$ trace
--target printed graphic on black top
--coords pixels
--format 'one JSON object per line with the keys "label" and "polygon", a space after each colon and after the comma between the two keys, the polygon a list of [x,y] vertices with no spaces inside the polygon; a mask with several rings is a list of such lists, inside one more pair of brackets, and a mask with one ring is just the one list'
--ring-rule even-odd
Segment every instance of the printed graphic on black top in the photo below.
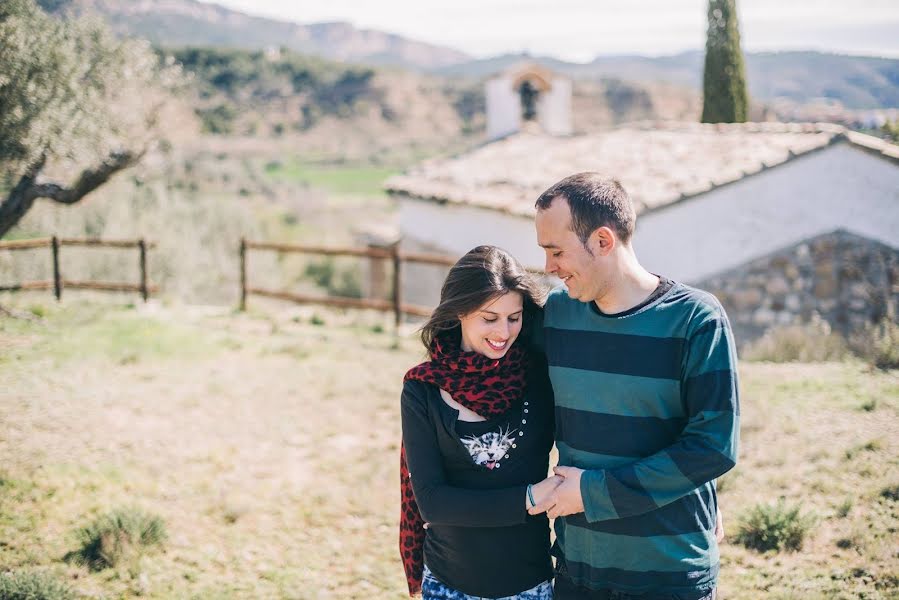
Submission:
{"label": "printed graphic on black top", "polygon": [[491,431],[479,436],[471,435],[461,438],[461,442],[468,450],[473,460],[476,464],[485,466],[492,470],[507,453],[513,444],[517,430],[511,430],[508,426],[505,430],[501,428],[495,431]]}

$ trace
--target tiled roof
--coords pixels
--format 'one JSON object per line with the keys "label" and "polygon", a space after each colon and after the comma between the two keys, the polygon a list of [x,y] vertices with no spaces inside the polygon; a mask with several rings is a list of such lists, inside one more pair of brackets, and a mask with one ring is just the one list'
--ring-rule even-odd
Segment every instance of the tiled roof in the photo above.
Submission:
{"label": "tiled roof", "polygon": [[388,192],[436,202],[479,206],[523,216],[532,216],[534,202],[541,192],[557,181],[576,172],[597,171],[619,180],[629,192],[639,214],[680,201],[784,163],[794,158],[839,142],[847,142],[890,159],[899,164],[899,146],[831,124],[754,123],[716,125],[693,123],[641,122],[606,131],[570,137],[559,137],[530,133],[521,133],[485,145],[455,158],[424,161],[405,173],[391,178],[384,184]]}

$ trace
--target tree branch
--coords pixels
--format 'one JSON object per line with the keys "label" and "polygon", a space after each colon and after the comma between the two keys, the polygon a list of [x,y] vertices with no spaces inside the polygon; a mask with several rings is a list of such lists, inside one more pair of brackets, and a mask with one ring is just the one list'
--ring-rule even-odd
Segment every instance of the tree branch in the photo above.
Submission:
{"label": "tree branch", "polygon": [[55,183],[37,184],[32,185],[26,193],[33,199],[42,198],[47,198],[63,204],[75,204],[85,196],[107,182],[113,174],[134,164],[143,156],[144,152],[137,153],[126,151],[113,153],[97,167],[83,170],[75,184],[68,188]]}
{"label": "tree branch", "polygon": [[112,153],[96,167],[85,169],[70,188],[54,183],[37,184],[36,179],[46,164],[47,156],[42,155],[28,167],[17,184],[0,204],[0,239],[16,225],[31,208],[37,198],[47,198],[63,204],[74,204],[108,181],[113,174],[138,162],[144,156],[146,149],[138,152],[126,151]]}

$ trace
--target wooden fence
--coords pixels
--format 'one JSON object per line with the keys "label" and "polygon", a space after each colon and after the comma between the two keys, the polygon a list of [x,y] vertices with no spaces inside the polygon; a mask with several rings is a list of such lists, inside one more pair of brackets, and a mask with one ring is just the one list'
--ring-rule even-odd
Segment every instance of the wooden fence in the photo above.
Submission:
{"label": "wooden fence", "polygon": [[[402,298],[402,276],[404,263],[414,263],[450,267],[456,263],[458,259],[442,255],[402,252],[396,244],[388,248],[332,248],[304,245],[253,242],[242,239],[239,252],[240,258],[240,309],[245,311],[248,294],[290,301],[305,304],[321,304],[335,307],[372,309],[387,312],[393,312],[395,323],[398,327],[404,314],[427,317],[431,314],[431,308],[405,303]],[[247,252],[251,250],[262,250],[283,253],[297,253],[324,256],[343,256],[382,260],[390,260],[393,266],[392,273],[392,291],[390,300],[370,298],[351,298],[322,295],[308,295],[279,290],[271,290],[248,285]]]}
{"label": "wooden fence", "polygon": [[[0,286],[0,291],[38,290],[53,289],[57,300],[61,300],[63,288],[121,292],[126,291],[139,292],[144,301],[148,300],[150,294],[158,291],[158,287],[149,283],[147,273],[147,250],[155,245],[144,240],[111,240],[54,237],[48,238],[29,239],[10,241],[0,241],[0,250],[14,251],[43,248],[51,248],[52,254],[53,280],[27,281],[11,285]],[[139,262],[140,280],[139,284],[115,282],[79,281],[63,279],[60,267],[60,255],[62,246],[99,247],[127,249],[136,248],[139,252]]]}

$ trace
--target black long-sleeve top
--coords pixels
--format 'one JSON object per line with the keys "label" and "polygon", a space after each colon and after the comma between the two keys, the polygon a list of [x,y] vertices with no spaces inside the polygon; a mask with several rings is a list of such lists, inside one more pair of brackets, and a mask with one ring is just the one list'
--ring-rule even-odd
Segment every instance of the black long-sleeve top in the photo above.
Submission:
{"label": "black long-sleeve top", "polygon": [[[529,516],[525,504],[527,484],[540,482],[547,476],[549,452],[553,442],[553,401],[544,362],[529,373],[522,407],[497,418],[475,423],[458,421],[458,412],[443,400],[436,386],[409,380],[404,385],[401,404],[403,440],[414,493],[421,515],[429,525],[424,546],[424,561],[436,578],[452,588],[470,595],[489,597],[509,596],[527,590],[553,577],[549,551],[549,525],[545,515]],[[509,436],[502,455],[496,456],[486,448],[479,456],[475,439],[492,430]]]}

